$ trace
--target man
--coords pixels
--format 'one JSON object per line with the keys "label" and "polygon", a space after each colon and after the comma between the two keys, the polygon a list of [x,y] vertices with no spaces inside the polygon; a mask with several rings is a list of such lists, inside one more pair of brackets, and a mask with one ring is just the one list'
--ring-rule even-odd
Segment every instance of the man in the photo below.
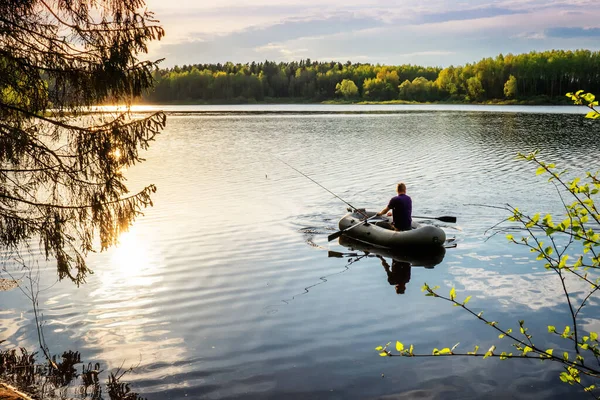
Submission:
{"label": "man", "polygon": [[379,216],[386,214],[391,210],[393,218],[393,223],[395,230],[402,231],[406,231],[411,229],[412,220],[411,216],[412,212],[412,200],[406,193],[406,185],[400,182],[397,186],[397,191],[398,195],[392,198],[389,202],[388,206],[378,213]]}

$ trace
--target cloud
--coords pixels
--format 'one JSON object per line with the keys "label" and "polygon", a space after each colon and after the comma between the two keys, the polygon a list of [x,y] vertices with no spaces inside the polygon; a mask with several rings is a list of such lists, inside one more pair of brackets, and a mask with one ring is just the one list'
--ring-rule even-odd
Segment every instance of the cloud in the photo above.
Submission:
{"label": "cloud", "polygon": [[476,19],[489,18],[501,15],[513,15],[521,12],[522,11],[512,10],[507,8],[483,7],[484,8],[461,9],[432,14],[425,14],[420,18],[420,22],[425,23],[434,23],[452,21],[460,21]]}
{"label": "cloud", "polygon": [[516,39],[523,39],[540,40],[547,39],[547,35],[543,32],[522,32],[520,33],[510,37]]}
{"label": "cloud", "polygon": [[[299,52],[285,45],[284,43],[310,37],[325,37],[335,34],[349,34],[353,31],[378,26],[382,23],[378,19],[358,16],[347,13],[335,17],[316,19],[292,19],[266,26],[249,28],[239,31],[220,35],[199,33],[193,35],[194,39],[186,42],[162,46],[161,50],[168,58],[169,64],[187,64],[196,62],[222,62],[226,61],[239,62],[246,62],[259,56],[275,54],[279,56],[284,55],[291,56]],[[199,56],[202,56],[203,60],[199,61]]]}
{"label": "cloud", "polygon": [[404,0],[400,2],[353,0],[291,0],[283,4],[274,0],[258,0],[251,4],[237,0],[220,0],[218,4],[186,0],[176,8],[168,1],[151,0],[162,7],[156,9],[158,18],[164,21],[167,32],[166,41],[151,46],[153,58],[167,57],[164,66],[201,63],[246,62],[267,60],[290,61],[305,58],[322,61],[345,61],[393,64],[409,63],[433,66],[443,66],[463,64],[502,53],[518,53],[556,48],[571,49],[586,47],[592,50],[600,48],[592,39],[599,36],[597,28],[560,28],[566,26],[581,26],[596,27],[600,18],[600,9],[590,0],[463,0],[456,2],[445,0]]}
{"label": "cloud", "polygon": [[592,38],[600,37],[600,28],[591,28],[569,27],[557,27],[546,30],[546,35],[550,37],[567,38],[579,38],[583,37]]}

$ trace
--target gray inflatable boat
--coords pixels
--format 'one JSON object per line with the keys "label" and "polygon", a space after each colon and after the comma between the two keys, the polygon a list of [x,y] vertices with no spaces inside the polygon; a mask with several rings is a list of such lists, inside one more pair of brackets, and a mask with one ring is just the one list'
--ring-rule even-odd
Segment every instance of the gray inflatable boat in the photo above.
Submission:
{"label": "gray inflatable boat", "polygon": [[[392,218],[386,216],[376,217],[371,220],[360,223],[365,219],[364,215],[357,211],[347,214],[339,220],[339,230],[349,229],[342,234],[351,238],[383,247],[390,248],[407,248],[420,247],[443,246],[446,239],[446,233],[440,228],[432,225],[416,223],[413,219],[411,231],[395,231],[391,226]],[[363,211],[369,218],[375,216],[376,212],[369,212]]]}

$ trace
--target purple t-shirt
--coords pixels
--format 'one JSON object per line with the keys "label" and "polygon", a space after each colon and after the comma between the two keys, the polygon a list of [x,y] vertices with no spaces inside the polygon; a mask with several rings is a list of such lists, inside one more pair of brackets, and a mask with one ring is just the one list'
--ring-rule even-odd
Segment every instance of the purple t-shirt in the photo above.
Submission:
{"label": "purple t-shirt", "polygon": [[408,195],[404,194],[400,194],[392,198],[389,203],[387,207],[393,210],[393,221],[395,228],[402,231],[406,230],[410,230],[412,221],[411,217],[412,211],[412,200]]}

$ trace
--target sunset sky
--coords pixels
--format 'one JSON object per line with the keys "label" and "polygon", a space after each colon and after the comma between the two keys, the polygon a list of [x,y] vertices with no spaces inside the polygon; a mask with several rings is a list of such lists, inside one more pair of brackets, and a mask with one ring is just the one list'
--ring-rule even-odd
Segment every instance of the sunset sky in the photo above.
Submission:
{"label": "sunset sky", "polygon": [[168,67],[184,64],[265,61],[297,61],[308,58],[319,61],[346,61],[397,65],[407,63],[431,66],[463,65],[487,57],[510,53],[515,54],[537,50],[586,48],[592,50],[600,50],[600,2],[587,0],[465,0],[461,1],[441,0],[366,1],[362,0],[256,0],[252,1],[224,0],[213,2],[186,0],[147,0],[148,9],[153,10],[168,34],[163,40],[151,47],[150,58],[167,58],[161,66]]}

